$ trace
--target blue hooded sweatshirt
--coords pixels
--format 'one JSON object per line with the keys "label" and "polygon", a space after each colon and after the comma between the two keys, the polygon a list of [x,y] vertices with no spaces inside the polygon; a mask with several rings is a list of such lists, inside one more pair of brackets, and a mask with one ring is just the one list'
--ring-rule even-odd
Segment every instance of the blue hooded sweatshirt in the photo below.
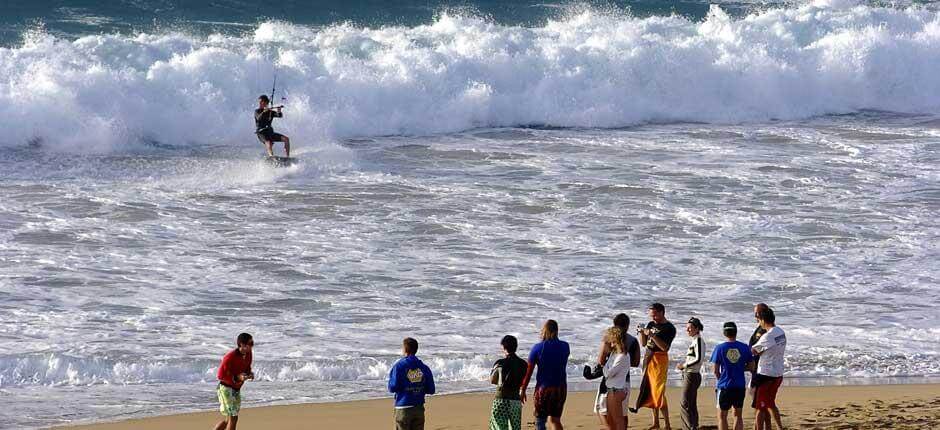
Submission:
{"label": "blue hooded sweatshirt", "polygon": [[389,392],[395,393],[395,408],[402,408],[422,405],[426,402],[423,396],[436,393],[432,374],[429,368],[415,356],[411,355],[401,359],[391,368],[388,385]]}

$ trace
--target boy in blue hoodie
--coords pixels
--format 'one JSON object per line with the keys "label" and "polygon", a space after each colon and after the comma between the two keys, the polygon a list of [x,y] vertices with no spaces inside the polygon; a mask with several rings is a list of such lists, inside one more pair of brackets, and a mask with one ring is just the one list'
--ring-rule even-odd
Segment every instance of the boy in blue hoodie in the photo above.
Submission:
{"label": "boy in blue hoodie", "polygon": [[388,387],[389,391],[395,394],[395,412],[396,430],[423,430],[425,421],[424,404],[426,395],[435,394],[435,389],[432,372],[424,363],[415,356],[418,349],[418,342],[412,338],[404,338],[403,343],[403,353],[404,357],[395,363],[390,372]]}

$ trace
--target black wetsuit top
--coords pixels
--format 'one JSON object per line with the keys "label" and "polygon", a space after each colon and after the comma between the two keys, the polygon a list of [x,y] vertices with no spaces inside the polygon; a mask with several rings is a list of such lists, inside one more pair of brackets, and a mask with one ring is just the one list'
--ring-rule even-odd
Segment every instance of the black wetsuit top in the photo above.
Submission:
{"label": "black wetsuit top", "polygon": [[501,379],[498,383],[496,394],[496,398],[515,400],[520,400],[520,387],[527,371],[527,362],[513,353],[511,356],[498,360],[495,364],[493,370]]}
{"label": "black wetsuit top", "polygon": [[[651,321],[647,324],[646,328],[650,329],[654,328],[659,329],[659,333],[655,334],[655,336],[660,338],[669,348],[671,344],[676,336],[677,332],[675,327],[671,322],[667,321],[661,324]],[[652,341],[653,334],[648,337],[648,341],[646,347],[652,351],[657,352],[662,350]]]}
{"label": "black wetsuit top", "polygon": [[272,125],[273,118],[279,118],[283,117],[283,114],[274,110],[257,108],[255,111],[256,133],[270,134],[269,133],[274,133]]}

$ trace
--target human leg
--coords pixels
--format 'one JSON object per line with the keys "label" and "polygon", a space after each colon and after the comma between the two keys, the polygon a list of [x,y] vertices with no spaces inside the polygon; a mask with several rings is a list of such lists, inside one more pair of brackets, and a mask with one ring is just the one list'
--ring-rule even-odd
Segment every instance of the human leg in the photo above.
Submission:
{"label": "human leg", "polygon": [[220,413],[226,418],[215,426],[215,430],[234,430],[237,425],[237,420],[240,409],[241,400],[240,396],[240,392],[220,384],[217,388],[217,394],[220,405]]}
{"label": "human leg", "polygon": [[653,423],[650,427],[647,428],[650,430],[655,429],[659,429],[660,427],[659,409],[655,409],[650,410],[652,411]]}
{"label": "human leg", "polygon": [[607,400],[607,424],[609,430],[624,430],[625,425],[622,413],[625,394],[625,392],[621,390],[612,390],[608,393]]}
{"label": "human leg", "polygon": [[770,411],[773,419],[776,424],[777,429],[780,430],[784,430],[784,425],[783,427],[781,416],[778,407],[774,406],[775,407],[770,408]]}
{"label": "human leg", "polygon": [[681,408],[681,416],[683,429],[688,430],[697,430],[699,424],[697,404],[697,393],[701,383],[701,374],[692,372],[683,374],[683,381],[684,379]]}
{"label": "human leg", "polygon": [[743,408],[735,407],[734,410],[734,420],[735,418],[734,430],[744,430],[743,417]]}
{"label": "human leg", "polygon": [[519,400],[510,400],[510,408],[509,421],[511,430],[521,430],[522,428],[521,422],[522,406],[522,402]]}
{"label": "human leg", "polygon": [[549,417],[538,417],[537,415],[536,420],[536,430],[547,430],[547,425],[546,427],[547,419]]}
{"label": "human leg", "polygon": [[718,409],[718,426],[719,430],[728,430],[728,423],[727,419],[728,411],[726,410]]}
{"label": "human leg", "polygon": [[[521,408],[514,411],[512,400],[509,400],[497,398],[493,402],[491,413],[489,428],[491,430],[508,430],[512,429],[513,419],[513,414],[515,411],[517,415],[521,413]],[[519,417],[516,422],[521,422],[521,417]]]}

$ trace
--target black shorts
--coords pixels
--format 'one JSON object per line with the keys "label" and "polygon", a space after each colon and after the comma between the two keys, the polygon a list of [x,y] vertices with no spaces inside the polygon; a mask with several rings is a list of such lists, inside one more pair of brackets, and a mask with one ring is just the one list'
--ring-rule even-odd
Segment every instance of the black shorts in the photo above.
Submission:
{"label": "black shorts", "polygon": [[739,388],[716,389],[718,406],[723,411],[730,410],[732,407],[736,409],[742,409],[743,407],[746,394],[746,388],[743,387]]}
{"label": "black shorts", "polygon": [[269,129],[264,132],[257,132],[256,135],[261,143],[266,143],[267,141],[274,142],[283,142],[284,136],[278,133],[276,133]]}

